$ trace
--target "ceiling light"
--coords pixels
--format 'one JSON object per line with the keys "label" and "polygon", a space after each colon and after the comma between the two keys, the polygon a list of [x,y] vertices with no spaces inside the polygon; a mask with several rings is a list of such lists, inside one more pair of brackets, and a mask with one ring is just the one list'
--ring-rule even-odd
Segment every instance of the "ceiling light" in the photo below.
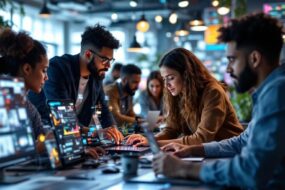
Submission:
{"label": "ceiling light", "polygon": [[136,0],[131,0],[129,3],[130,6],[133,7],[137,7],[138,4]]}
{"label": "ceiling light", "polygon": [[118,19],[118,15],[116,13],[112,13],[111,17],[112,21],[116,21]]}
{"label": "ceiling light", "polygon": [[204,24],[202,23],[204,22],[200,19],[195,19],[191,21],[188,23],[192,26],[196,26]]}
{"label": "ceiling light", "polygon": [[179,2],[178,5],[179,7],[184,8],[188,6],[189,5],[189,1],[187,0],[183,0]]}
{"label": "ceiling light", "polygon": [[42,8],[40,11],[39,15],[44,18],[46,18],[50,17],[51,13],[48,7],[47,8],[47,3],[45,0]]}
{"label": "ceiling light", "polygon": [[175,32],[175,35],[178,36],[185,36],[189,35],[189,31],[188,27],[186,23],[182,22],[179,27]]}
{"label": "ceiling light", "polygon": [[189,22],[191,30],[194,31],[203,31],[207,29],[207,25],[206,27],[202,18],[201,12],[196,12],[195,17],[194,15],[194,19]]}
{"label": "ceiling light", "polygon": [[141,53],[142,49],[143,49],[139,43],[137,42],[135,34],[133,40],[131,43],[128,49],[128,52]]}
{"label": "ceiling light", "polygon": [[213,0],[212,2],[212,6],[217,7],[219,5],[219,1],[217,0]]}
{"label": "ceiling light", "polygon": [[169,17],[169,22],[172,24],[176,24],[178,17],[176,13],[175,12],[171,13],[171,15]]}
{"label": "ceiling light", "polygon": [[180,37],[176,36],[173,38],[174,42],[177,42],[175,43],[179,42],[179,38]]}
{"label": "ceiling light", "polygon": [[205,31],[208,27],[204,25],[199,25],[201,26],[192,26],[190,27],[192,31]]}
{"label": "ceiling light", "polygon": [[217,10],[218,14],[223,15],[225,15],[229,13],[230,11],[231,10],[227,7],[219,7]]}
{"label": "ceiling light", "polygon": [[158,15],[156,16],[155,17],[155,21],[158,23],[162,22],[163,18],[162,16]]}
{"label": "ceiling light", "polygon": [[166,32],[166,37],[169,38],[172,36],[171,32]]}
{"label": "ceiling light", "polygon": [[146,19],[145,20],[145,15],[143,14],[141,18],[136,25],[137,30],[143,32],[147,32],[149,30],[150,26]]}

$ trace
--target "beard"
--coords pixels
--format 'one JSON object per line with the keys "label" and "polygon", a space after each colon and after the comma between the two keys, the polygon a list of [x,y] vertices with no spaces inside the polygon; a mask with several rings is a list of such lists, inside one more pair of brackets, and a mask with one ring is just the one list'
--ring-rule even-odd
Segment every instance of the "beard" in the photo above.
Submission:
{"label": "beard", "polygon": [[254,86],[256,85],[257,81],[257,75],[250,67],[248,62],[247,62],[245,67],[243,71],[241,73],[239,77],[235,76],[236,75],[231,74],[231,77],[237,80],[235,83],[235,87],[237,92],[239,93],[243,93],[249,90]]}
{"label": "beard", "polygon": [[95,79],[102,80],[106,77],[105,76],[104,74],[100,75],[100,72],[103,71],[107,72],[109,70],[105,68],[101,69],[98,70],[94,65],[94,58],[93,58],[88,62],[87,67],[88,69],[91,74]]}
{"label": "beard", "polygon": [[136,89],[134,90],[131,89],[128,83],[127,83],[124,88],[124,89],[130,96],[134,96],[135,94]]}

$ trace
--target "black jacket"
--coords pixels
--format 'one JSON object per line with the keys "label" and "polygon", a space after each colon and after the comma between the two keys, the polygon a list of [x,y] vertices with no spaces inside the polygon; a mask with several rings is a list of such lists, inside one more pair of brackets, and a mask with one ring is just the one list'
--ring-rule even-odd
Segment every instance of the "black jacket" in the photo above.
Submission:
{"label": "black jacket", "polygon": [[[75,55],[70,55],[66,54],[60,57],[58,56],[52,58],[47,72],[48,74],[48,79],[44,86],[44,90],[41,94],[36,94],[31,92],[28,96],[30,100],[38,109],[44,119],[47,119],[48,115],[48,110],[46,104],[46,100],[70,99],[74,101],[74,105],[77,98],[78,93],[78,89],[80,78],[80,73],[79,54]],[[89,93],[84,103],[80,113],[77,115],[79,123],[85,126],[88,126],[91,120],[92,115],[93,111],[93,107],[99,103],[102,105],[102,111],[101,124],[103,128],[109,127],[115,123],[113,117],[109,111],[107,104],[105,101],[105,94],[103,90],[102,81],[90,76],[87,86],[89,89]]]}

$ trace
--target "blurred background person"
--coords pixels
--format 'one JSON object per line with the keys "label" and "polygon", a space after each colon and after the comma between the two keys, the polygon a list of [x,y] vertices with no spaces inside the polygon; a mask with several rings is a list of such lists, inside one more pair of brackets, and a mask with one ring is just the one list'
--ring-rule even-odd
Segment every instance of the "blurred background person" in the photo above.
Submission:
{"label": "blurred background person", "polygon": [[104,79],[103,83],[105,86],[113,83],[118,79],[120,78],[120,71],[123,65],[120,63],[115,63],[113,66],[110,74],[106,76],[105,81]]}
{"label": "blurred background person", "polygon": [[133,64],[129,64],[122,66],[120,74],[120,81],[112,83],[113,84],[108,85],[104,88],[105,92],[109,99],[109,107],[112,113],[119,128],[125,125],[126,124],[133,124],[138,121],[138,118],[134,112],[133,107],[133,97],[138,89],[141,78],[141,69],[135,65]]}
{"label": "blurred background person", "polygon": [[163,87],[164,83],[160,73],[159,71],[152,71],[149,75],[147,79],[147,86],[146,90],[142,91],[139,97],[139,103],[141,108],[141,112],[140,114],[143,118],[147,118],[148,111],[160,111],[160,117],[158,118],[158,122],[164,119],[163,118],[162,113],[163,115]]}

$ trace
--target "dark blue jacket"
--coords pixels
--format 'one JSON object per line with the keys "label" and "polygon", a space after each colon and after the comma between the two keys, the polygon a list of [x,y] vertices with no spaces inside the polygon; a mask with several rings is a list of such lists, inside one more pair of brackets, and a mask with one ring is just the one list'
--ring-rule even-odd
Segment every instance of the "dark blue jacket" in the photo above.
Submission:
{"label": "dark blue jacket", "polygon": [[[48,110],[46,104],[46,100],[71,99],[75,104],[77,97],[78,93],[78,89],[80,78],[80,73],[79,54],[75,55],[70,55],[66,54],[60,57],[58,56],[52,58],[47,72],[48,74],[48,79],[44,85],[44,89],[41,94],[36,94],[31,92],[28,96],[30,100],[38,109],[44,119],[47,119],[48,115]],[[93,107],[99,103],[102,105],[102,111],[101,124],[103,128],[109,127],[114,124],[113,117],[109,111],[107,104],[105,100],[105,94],[103,90],[102,81],[90,76],[87,86],[89,89],[89,93],[84,103],[80,113],[77,115],[79,123],[85,126],[88,126],[91,120],[92,115],[93,111]]]}

